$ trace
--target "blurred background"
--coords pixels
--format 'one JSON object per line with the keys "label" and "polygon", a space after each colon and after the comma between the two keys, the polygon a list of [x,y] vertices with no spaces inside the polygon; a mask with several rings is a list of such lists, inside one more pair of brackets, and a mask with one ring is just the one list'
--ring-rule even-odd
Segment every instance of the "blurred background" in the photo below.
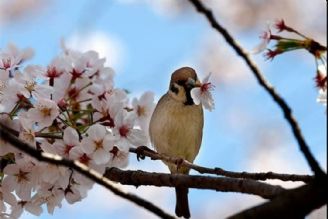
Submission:
{"label": "blurred background", "polygon": [[[84,51],[92,49],[107,59],[106,64],[114,68],[116,72],[115,82],[117,87],[128,89],[133,97],[149,90],[154,92],[157,100],[167,91],[171,72],[183,66],[190,66],[196,69],[201,79],[212,71],[212,81],[215,86],[214,94],[216,107],[212,112],[206,111],[204,133],[202,147],[195,163],[209,167],[219,167],[233,171],[247,171],[251,172],[270,171],[285,173],[310,174],[310,170],[294,139],[289,126],[284,119],[281,111],[268,95],[257,83],[253,75],[245,64],[224,41],[220,35],[212,29],[203,15],[198,14],[187,0],[35,0],[0,0],[0,48],[4,48],[10,42],[21,48],[32,47],[36,54],[31,63],[46,66],[60,51],[60,42],[63,38],[68,47]],[[268,21],[283,17],[287,24],[325,45],[327,40],[326,19],[327,15],[326,0],[269,0],[265,1],[253,0],[206,0],[206,5],[212,9],[220,23],[228,29],[244,48],[250,51],[260,42],[259,35],[266,28]],[[261,54],[252,56],[267,78],[291,106],[314,155],[325,170],[327,162],[326,113],[325,108],[316,102],[317,92],[314,83],[316,68],[313,57],[303,50],[278,56],[272,61],[266,61]],[[157,218],[141,208],[115,196],[100,186],[95,185],[84,200],[73,205],[65,203],[50,216],[46,211],[39,217],[26,213],[21,218],[81,218]],[[250,195],[191,189],[189,193],[189,198],[192,218],[223,218],[266,200]],[[134,192],[160,206],[173,214],[175,203],[175,191],[170,188],[144,187],[137,188],[124,186],[125,190]],[[141,169],[146,171],[169,172],[160,161],[144,160],[140,162],[131,154],[128,169]],[[315,219],[327,218],[325,207],[312,213],[308,218]],[[278,181],[269,181],[274,184],[280,184],[289,188],[299,186],[301,183],[282,183]]]}

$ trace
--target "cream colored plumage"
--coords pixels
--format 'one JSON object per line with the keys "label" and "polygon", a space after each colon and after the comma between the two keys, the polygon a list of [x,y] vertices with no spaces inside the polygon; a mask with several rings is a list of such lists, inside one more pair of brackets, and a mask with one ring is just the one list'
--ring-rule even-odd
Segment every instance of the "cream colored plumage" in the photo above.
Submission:
{"label": "cream colored plumage", "polygon": [[[203,119],[203,110],[201,105],[196,105],[194,104],[190,95],[190,90],[194,87],[200,84],[195,71],[191,68],[185,67],[177,70],[172,74],[170,84],[169,91],[161,97],[153,113],[150,123],[149,131],[152,144],[158,152],[166,155],[185,159],[191,162],[193,162],[199,151],[202,139]],[[176,188],[177,201],[176,206],[176,212],[177,216],[183,216],[186,218],[190,218],[187,193],[188,195],[188,189],[184,187]],[[188,174],[190,170],[181,166],[178,170],[175,164],[166,163],[172,173],[177,173]]]}

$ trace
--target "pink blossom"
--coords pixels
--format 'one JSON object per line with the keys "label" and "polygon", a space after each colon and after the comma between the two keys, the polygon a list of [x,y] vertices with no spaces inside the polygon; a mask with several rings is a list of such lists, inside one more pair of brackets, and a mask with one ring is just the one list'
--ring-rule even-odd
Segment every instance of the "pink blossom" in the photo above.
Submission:
{"label": "pink blossom", "polygon": [[263,31],[261,35],[260,36],[260,37],[262,40],[252,51],[253,54],[257,54],[265,50],[271,39],[272,34],[270,29],[268,26],[267,30]]}
{"label": "pink blossom", "polygon": [[282,32],[282,31],[286,30],[286,26],[284,21],[283,19],[279,19],[275,21],[274,24],[275,29],[279,30],[278,31],[278,32]]}

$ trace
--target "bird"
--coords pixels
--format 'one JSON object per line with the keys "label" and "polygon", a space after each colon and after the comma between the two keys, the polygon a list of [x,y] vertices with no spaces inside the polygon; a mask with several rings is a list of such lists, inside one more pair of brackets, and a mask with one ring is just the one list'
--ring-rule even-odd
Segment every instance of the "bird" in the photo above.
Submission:
{"label": "bird", "polygon": [[[182,67],[172,73],[168,91],[160,98],[152,114],[149,126],[149,134],[151,143],[157,152],[169,156],[187,160],[192,163],[199,152],[202,140],[204,121],[203,109],[201,104],[196,105],[193,100],[190,92],[193,88],[202,86],[194,69],[190,67]],[[176,205],[175,212],[178,217],[190,218],[190,213],[188,201],[188,188],[184,187],[176,187]],[[163,161],[168,167],[172,174],[189,174],[190,169],[183,166],[177,168],[177,165]]]}

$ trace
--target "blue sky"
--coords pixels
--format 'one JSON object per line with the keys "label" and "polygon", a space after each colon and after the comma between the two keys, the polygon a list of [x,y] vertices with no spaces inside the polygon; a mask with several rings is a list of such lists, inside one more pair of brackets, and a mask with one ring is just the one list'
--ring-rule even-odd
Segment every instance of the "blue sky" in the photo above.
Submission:
{"label": "blue sky", "polygon": [[[158,98],[166,92],[171,72],[175,69],[187,64],[199,71],[199,75],[202,79],[206,74],[197,63],[197,56],[201,49],[201,45],[208,35],[220,38],[218,34],[213,32],[205,19],[194,11],[189,11],[186,15],[177,17],[163,16],[145,4],[122,4],[116,1],[72,1],[59,0],[53,1],[50,7],[40,12],[38,16],[22,20],[16,23],[0,27],[0,48],[4,48],[9,41],[22,48],[27,47],[34,47],[36,55],[30,63],[45,65],[60,52],[60,38],[68,40],[75,36],[83,36],[94,33],[99,33],[116,40],[120,53],[114,66],[117,74],[115,80],[116,86],[128,89],[134,95],[138,95],[145,91],[153,91]],[[213,112],[206,112],[204,134],[202,148],[196,160],[197,164],[212,167],[217,166],[228,170],[243,171],[267,171],[309,173],[309,169],[280,110],[263,89],[257,85],[255,78],[242,62],[238,62],[244,78],[243,84],[221,84],[214,80],[216,88],[214,93],[216,107]],[[295,116],[299,121],[305,137],[322,166],[326,167],[326,134],[327,127],[325,109],[315,101],[317,94],[313,81],[315,67],[313,57],[302,51],[276,58],[273,62],[265,62],[260,54],[254,57],[267,78],[282,95],[294,110]],[[65,204],[62,209],[56,209],[53,217],[44,212],[40,218],[141,218],[149,214],[129,203],[116,198],[110,193],[97,186],[94,190],[89,192],[90,196],[73,206]],[[236,209],[241,209],[261,200],[250,196],[208,191],[191,190],[189,198],[193,215],[209,215],[216,210],[215,204],[231,203],[235,200],[244,200]],[[173,213],[175,199],[173,189],[153,188],[131,190],[143,194],[147,197],[155,198],[154,202],[164,206],[166,210]],[[137,162],[132,154],[130,168],[151,171],[167,171],[159,161],[147,161]],[[237,35],[243,46],[250,50],[258,41],[258,33],[262,29],[255,29]],[[112,202],[113,207],[99,202]],[[26,213],[25,218],[36,218]],[[221,73],[219,69],[212,74]],[[268,141],[271,145],[266,149]],[[261,163],[262,159],[268,162]]]}

